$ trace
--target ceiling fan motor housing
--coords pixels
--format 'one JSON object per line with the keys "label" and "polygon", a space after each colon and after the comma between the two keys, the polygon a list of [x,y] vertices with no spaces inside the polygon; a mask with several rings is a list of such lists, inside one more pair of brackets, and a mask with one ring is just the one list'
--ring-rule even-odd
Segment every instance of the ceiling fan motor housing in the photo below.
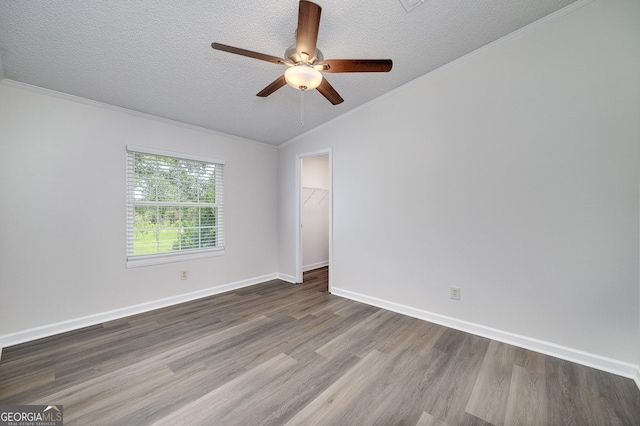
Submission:
{"label": "ceiling fan motor housing", "polygon": [[316,48],[315,54],[306,53],[300,54],[296,51],[296,47],[295,45],[288,48],[285,52],[284,57],[289,59],[293,64],[297,64],[301,62],[311,64],[309,65],[314,65],[324,60],[323,54],[320,50]]}

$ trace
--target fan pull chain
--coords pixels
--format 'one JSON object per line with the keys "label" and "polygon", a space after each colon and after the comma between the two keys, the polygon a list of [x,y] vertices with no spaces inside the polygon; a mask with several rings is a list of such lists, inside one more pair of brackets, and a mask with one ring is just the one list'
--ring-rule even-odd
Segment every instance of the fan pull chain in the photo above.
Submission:
{"label": "fan pull chain", "polygon": [[301,111],[300,122],[302,127],[304,127],[304,90],[301,90]]}

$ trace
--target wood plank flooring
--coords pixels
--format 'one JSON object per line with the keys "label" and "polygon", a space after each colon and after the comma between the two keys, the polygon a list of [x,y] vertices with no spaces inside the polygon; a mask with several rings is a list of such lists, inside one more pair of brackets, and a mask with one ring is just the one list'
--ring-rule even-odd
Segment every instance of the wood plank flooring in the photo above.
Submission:
{"label": "wood plank flooring", "polygon": [[66,425],[392,425],[640,425],[640,391],[632,380],[334,296],[327,293],[327,268],[306,272],[304,285],[292,285],[278,280],[3,349],[0,365],[0,404],[59,404],[63,406]]}

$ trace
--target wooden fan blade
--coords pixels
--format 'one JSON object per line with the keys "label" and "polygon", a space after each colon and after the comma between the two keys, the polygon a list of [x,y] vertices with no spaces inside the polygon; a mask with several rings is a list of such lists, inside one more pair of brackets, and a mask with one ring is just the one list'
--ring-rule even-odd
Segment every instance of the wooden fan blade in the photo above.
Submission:
{"label": "wooden fan blade", "polygon": [[328,65],[328,69],[323,69],[324,72],[331,73],[360,72],[389,72],[392,67],[392,60],[384,59],[386,60],[374,60],[352,59],[336,59],[332,60],[326,60],[318,65]]}
{"label": "wooden fan blade", "polygon": [[284,75],[282,75],[277,79],[270,84],[257,94],[256,96],[262,97],[266,97],[285,85],[286,85],[286,81]]}
{"label": "wooden fan blade", "polygon": [[344,100],[338,93],[329,83],[325,77],[317,88],[317,90],[327,99],[334,105],[341,104]]}
{"label": "wooden fan blade", "polygon": [[296,39],[296,51],[299,55],[306,54],[310,57],[314,57],[316,53],[316,46],[319,28],[321,13],[321,7],[318,5],[309,1],[301,0],[299,4],[299,11],[297,32]]}
{"label": "wooden fan blade", "polygon": [[210,46],[214,49],[224,51],[231,53],[245,56],[269,62],[276,63],[283,63],[284,59],[273,56],[260,53],[248,50],[213,42]]}

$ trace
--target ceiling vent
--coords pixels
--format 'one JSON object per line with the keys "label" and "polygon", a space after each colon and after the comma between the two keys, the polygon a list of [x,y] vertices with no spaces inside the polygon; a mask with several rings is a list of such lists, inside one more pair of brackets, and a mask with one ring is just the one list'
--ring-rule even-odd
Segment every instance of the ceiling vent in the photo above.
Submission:
{"label": "ceiling vent", "polygon": [[424,0],[400,0],[400,3],[403,5],[407,12],[410,12],[415,8],[420,5],[424,3]]}

